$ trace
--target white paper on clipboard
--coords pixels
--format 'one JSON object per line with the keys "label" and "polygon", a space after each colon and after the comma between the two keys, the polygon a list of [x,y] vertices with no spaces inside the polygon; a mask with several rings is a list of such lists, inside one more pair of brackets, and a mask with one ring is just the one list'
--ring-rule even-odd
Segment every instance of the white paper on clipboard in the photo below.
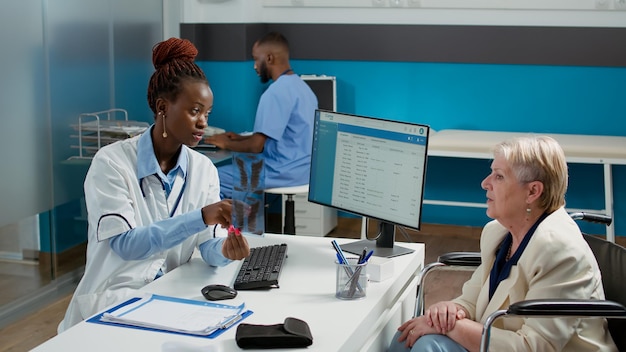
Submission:
{"label": "white paper on clipboard", "polygon": [[227,328],[234,321],[241,319],[241,315],[245,307],[244,303],[238,306],[226,305],[158,295],[148,295],[134,302],[102,315],[102,321],[138,326],[149,328],[201,335],[208,335],[221,328]]}

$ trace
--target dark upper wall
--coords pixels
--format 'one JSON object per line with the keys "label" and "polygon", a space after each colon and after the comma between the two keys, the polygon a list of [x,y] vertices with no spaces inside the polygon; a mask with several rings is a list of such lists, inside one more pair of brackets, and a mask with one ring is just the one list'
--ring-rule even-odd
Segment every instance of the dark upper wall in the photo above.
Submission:
{"label": "dark upper wall", "polygon": [[506,64],[527,64],[581,66],[603,66],[626,67],[626,28],[569,27],[496,26],[434,25],[321,24],[250,23],[228,24],[203,24],[181,24],[181,37],[189,39],[200,49],[198,59],[204,61],[243,61],[251,59],[251,48],[254,41],[267,32],[275,30],[284,34],[289,40],[291,48],[291,57],[296,59],[385,61],[432,62]]}

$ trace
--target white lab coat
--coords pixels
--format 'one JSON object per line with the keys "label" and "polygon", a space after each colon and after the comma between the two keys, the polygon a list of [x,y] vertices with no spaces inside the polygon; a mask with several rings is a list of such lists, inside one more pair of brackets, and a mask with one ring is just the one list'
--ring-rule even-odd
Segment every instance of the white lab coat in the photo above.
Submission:
{"label": "white lab coat", "polygon": [[[167,218],[177,197],[171,197],[169,205],[161,182],[155,175],[144,178],[140,187],[137,175],[137,145],[140,135],[101,148],[93,159],[84,184],[89,227],[88,233],[87,261],[84,275],[75,292],[65,316],[57,329],[61,332],[111,305],[131,296],[138,289],[153,281],[160,269],[165,273],[188,261],[196,247],[205,241],[213,238],[213,226],[188,238],[179,245],[143,260],[124,260],[111,250],[109,238],[134,228],[148,225],[156,221]],[[188,148],[189,161],[186,185],[174,216],[188,212],[219,201],[219,180],[216,168],[208,158],[193,150]],[[171,195],[177,194],[184,181],[179,175]],[[212,265],[223,265],[229,261],[220,254]]]}

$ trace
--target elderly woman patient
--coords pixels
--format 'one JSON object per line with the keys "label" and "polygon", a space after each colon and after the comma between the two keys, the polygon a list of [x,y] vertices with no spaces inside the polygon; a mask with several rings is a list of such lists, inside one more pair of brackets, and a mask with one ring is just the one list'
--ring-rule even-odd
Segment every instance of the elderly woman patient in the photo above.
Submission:
{"label": "elderly woman patient", "polygon": [[[564,209],[567,180],[567,166],[562,149],[554,139],[546,136],[529,136],[502,142],[496,146],[490,174],[482,181],[481,187],[486,191],[488,216],[493,219],[483,229],[480,242],[482,263],[464,285],[461,296],[453,300],[434,304],[428,308],[423,316],[416,317],[402,324],[393,339],[389,351],[475,351],[479,349],[482,326],[488,315],[515,302],[531,299],[552,298],[587,298],[605,299],[597,262],[576,224]],[[606,320],[601,318],[507,318],[497,320],[491,333],[490,351],[613,351],[617,350],[606,328]]]}

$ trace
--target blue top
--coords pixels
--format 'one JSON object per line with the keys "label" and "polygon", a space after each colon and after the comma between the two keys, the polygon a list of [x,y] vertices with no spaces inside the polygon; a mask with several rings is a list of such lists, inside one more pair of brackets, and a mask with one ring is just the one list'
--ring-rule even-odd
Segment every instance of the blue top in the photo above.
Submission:
{"label": "blue top", "polygon": [[[200,209],[188,213],[155,222],[147,226],[132,229],[112,238],[110,244],[113,251],[126,260],[139,260],[147,258],[152,254],[166,250],[182,242],[190,236],[203,230],[207,227],[204,223]],[[178,198],[176,205],[172,210],[173,214],[186,185],[181,186],[179,194],[171,194],[176,174],[181,173],[183,182],[186,182],[186,178],[188,166],[188,157],[186,148],[182,148],[180,155],[174,168],[166,175],[161,171],[154,152],[150,128],[140,136],[137,147],[137,174],[139,178],[138,182],[141,184],[141,179],[154,174],[158,175],[168,198],[173,195]],[[217,255],[221,255],[221,248],[223,240],[219,241],[207,241],[199,245],[203,258]]]}
{"label": "blue top", "polygon": [[528,244],[538,225],[546,218],[548,214],[544,212],[538,219],[529,230],[523,239],[515,253],[512,254],[508,261],[505,260],[512,242],[512,236],[510,231],[505,237],[496,254],[496,258],[489,277],[490,282],[489,289],[489,299],[491,299],[500,282],[506,279],[510,275],[510,271],[513,265],[517,265],[518,261]]}
{"label": "blue top", "polygon": [[268,87],[261,97],[257,109],[254,128],[254,132],[262,133],[267,136],[263,152],[265,171],[265,188],[283,187],[307,184],[309,180],[314,114],[318,106],[317,98],[308,85],[296,74],[282,75]]}

